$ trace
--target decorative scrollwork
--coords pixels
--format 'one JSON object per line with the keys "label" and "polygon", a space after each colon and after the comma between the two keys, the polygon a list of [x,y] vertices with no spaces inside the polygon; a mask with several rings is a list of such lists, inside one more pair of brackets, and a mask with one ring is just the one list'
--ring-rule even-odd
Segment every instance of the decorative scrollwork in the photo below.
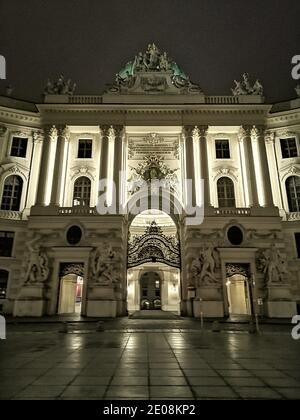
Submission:
{"label": "decorative scrollwork", "polygon": [[164,235],[162,229],[153,221],[146,229],[144,235],[136,235],[129,241],[128,254],[128,260],[127,262],[128,268],[134,267],[147,262],[161,262],[173,267],[180,268],[180,257],[179,242],[176,236],[168,236]]}

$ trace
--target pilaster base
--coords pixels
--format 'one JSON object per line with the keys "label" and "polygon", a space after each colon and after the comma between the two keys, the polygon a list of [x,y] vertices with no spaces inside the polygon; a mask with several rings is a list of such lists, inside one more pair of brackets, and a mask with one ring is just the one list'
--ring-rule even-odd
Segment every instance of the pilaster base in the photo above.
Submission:
{"label": "pilaster base", "polygon": [[201,316],[201,311],[204,318],[220,318],[224,317],[224,306],[222,301],[201,301],[197,299],[196,298],[193,302],[193,309],[194,317],[196,318],[200,318]]}
{"label": "pilaster base", "polygon": [[98,299],[100,300],[88,300],[87,303],[86,316],[89,317],[113,318],[117,317],[117,301],[109,300],[102,300]]}
{"label": "pilaster base", "polygon": [[35,299],[23,298],[25,299],[20,299],[16,300],[14,305],[13,316],[18,317],[42,317],[46,312],[47,301],[45,300],[40,299]]}
{"label": "pilaster base", "polygon": [[265,304],[265,310],[268,317],[273,318],[292,318],[296,313],[297,315],[297,309],[296,302],[290,301],[267,301]]}

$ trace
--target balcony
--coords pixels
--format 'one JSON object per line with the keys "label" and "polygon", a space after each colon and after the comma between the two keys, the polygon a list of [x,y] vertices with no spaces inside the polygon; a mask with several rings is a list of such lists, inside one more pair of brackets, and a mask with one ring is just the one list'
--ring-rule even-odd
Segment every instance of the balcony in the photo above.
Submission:
{"label": "balcony", "polygon": [[22,212],[18,211],[8,210],[0,210],[0,219],[20,220],[22,220]]}
{"label": "balcony", "polygon": [[286,214],[286,220],[289,221],[300,221],[300,212],[291,212]]}
{"label": "balcony", "polygon": [[80,206],[74,206],[72,207],[60,207],[58,210],[58,214],[61,215],[83,215],[81,216],[90,215],[99,215],[99,213],[97,211],[96,207]]}
{"label": "balcony", "polygon": [[217,216],[250,216],[251,214],[251,209],[249,208],[237,208],[230,207],[226,208],[215,208],[214,210],[214,214]]}

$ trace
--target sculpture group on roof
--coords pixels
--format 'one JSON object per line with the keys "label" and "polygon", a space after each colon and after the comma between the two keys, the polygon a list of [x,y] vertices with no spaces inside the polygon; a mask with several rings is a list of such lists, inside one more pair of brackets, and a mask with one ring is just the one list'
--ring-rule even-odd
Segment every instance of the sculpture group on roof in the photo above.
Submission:
{"label": "sculpture group on roof", "polygon": [[248,73],[244,73],[242,76],[242,81],[240,81],[234,80],[235,86],[231,89],[234,96],[243,95],[258,95],[262,96],[263,94],[263,87],[260,81],[257,79],[254,84],[250,82],[250,78]]}
{"label": "sculpture group on roof", "polygon": [[114,84],[108,88],[110,92],[116,92],[123,88],[131,88],[134,84],[138,73],[153,72],[157,72],[164,73],[169,72],[173,85],[179,89],[186,88],[191,92],[202,93],[200,87],[189,80],[189,78],[169,56],[166,52],[161,53],[157,46],[153,43],[148,45],[147,49],[145,53],[139,52],[135,57],[133,61],[129,61],[122,70],[119,71],[116,75]]}
{"label": "sculpture group on roof", "polygon": [[45,95],[49,94],[62,95],[73,95],[76,88],[76,83],[72,83],[71,79],[65,79],[65,77],[61,74],[55,82],[54,80],[54,82],[49,79],[48,79],[44,92]]}

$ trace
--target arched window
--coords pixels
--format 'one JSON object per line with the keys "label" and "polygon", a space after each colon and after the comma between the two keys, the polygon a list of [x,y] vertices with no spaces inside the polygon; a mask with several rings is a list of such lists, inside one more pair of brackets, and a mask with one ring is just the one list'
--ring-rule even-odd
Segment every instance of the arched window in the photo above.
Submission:
{"label": "arched window", "polygon": [[85,177],[80,177],[75,181],[74,188],[73,201],[73,205],[76,206],[80,205],[89,206],[90,204],[91,184],[91,182],[89,178]]}
{"label": "arched window", "polygon": [[221,177],[217,182],[218,205],[220,207],[235,207],[235,199],[234,186],[233,182],[230,178],[226,177]]}
{"label": "arched window", "polygon": [[300,177],[298,176],[292,176],[286,179],[286,188],[288,203],[290,213],[291,212],[300,212]]}
{"label": "arched window", "polygon": [[0,300],[6,298],[7,288],[9,272],[6,270],[0,269]]}
{"label": "arched window", "polygon": [[5,179],[3,190],[1,205],[1,210],[9,210],[20,211],[20,204],[22,193],[23,181],[21,177],[16,175],[11,175]]}

